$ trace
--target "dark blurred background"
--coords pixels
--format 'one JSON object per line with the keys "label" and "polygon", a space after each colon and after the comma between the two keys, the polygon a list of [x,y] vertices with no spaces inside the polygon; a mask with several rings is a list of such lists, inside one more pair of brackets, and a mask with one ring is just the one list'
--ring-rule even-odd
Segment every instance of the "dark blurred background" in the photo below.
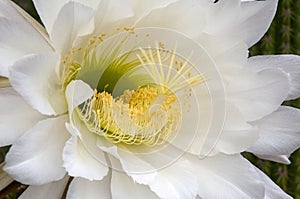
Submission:
{"label": "dark blurred background", "polygon": [[[268,32],[259,43],[250,49],[251,56],[261,54],[296,54],[300,55],[300,0],[280,0],[278,10],[275,18]],[[292,163],[289,165],[284,165],[268,161],[258,159],[254,156],[248,153],[244,153],[243,155],[267,174],[275,182],[284,190],[296,199],[300,199],[300,150],[297,150],[290,159]],[[17,182],[14,182],[0,192],[0,198],[12,199],[16,198],[28,187]],[[13,0],[18,4],[40,22],[40,20],[38,16],[31,0]],[[300,99],[296,100],[290,101],[283,103],[287,105],[300,108]],[[6,153],[9,149],[9,147],[0,148],[0,162],[3,162]]]}

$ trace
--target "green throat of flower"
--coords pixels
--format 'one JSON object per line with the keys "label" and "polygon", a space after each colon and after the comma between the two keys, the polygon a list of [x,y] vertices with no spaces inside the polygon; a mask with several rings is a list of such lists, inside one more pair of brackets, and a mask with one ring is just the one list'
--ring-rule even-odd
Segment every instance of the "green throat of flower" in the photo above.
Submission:
{"label": "green throat of flower", "polygon": [[[193,86],[204,83],[203,75],[192,75],[193,66],[189,64],[188,60],[184,60],[176,54],[176,48],[173,50],[167,50],[157,43],[155,47],[141,48],[136,44],[132,45],[127,33],[126,36],[110,39],[104,42],[102,38],[100,42],[92,49],[89,45],[80,65],[74,61],[66,67],[64,78],[65,86],[71,81],[75,79],[79,79],[89,84],[94,90],[94,95],[76,109],[79,117],[90,131],[109,140],[114,143],[132,144],[137,145],[143,144],[152,146],[166,143],[176,132],[180,126],[182,111],[182,103],[186,102]],[[183,92],[184,98],[180,97]]]}

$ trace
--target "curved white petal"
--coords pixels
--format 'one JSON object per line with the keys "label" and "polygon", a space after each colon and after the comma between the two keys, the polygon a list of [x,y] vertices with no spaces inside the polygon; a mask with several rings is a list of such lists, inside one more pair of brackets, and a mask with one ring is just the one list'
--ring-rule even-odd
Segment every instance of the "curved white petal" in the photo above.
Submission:
{"label": "curved white petal", "polygon": [[8,0],[2,0],[0,3],[0,17],[4,17],[11,20],[25,22],[24,17],[19,13],[17,9],[15,9],[13,2],[12,2]]}
{"label": "curved white petal", "polygon": [[74,178],[70,185],[70,186],[67,193],[67,199],[100,199],[98,198],[105,199],[112,199],[111,195],[110,186],[111,175],[107,176],[103,179],[104,180],[98,181],[97,180],[91,181],[81,178]]}
{"label": "curved white petal", "polygon": [[8,19],[12,21],[19,22],[25,24],[30,27],[33,28],[40,33],[50,46],[52,46],[50,42],[49,41],[48,35],[45,29],[41,24],[22,8],[17,4],[13,1],[8,0],[4,0],[0,2],[0,17],[3,17]]}
{"label": "curved white petal", "polygon": [[[253,125],[257,126],[259,130],[259,138],[256,143],[247,150],[248,151],[260,156],[260,157],[267,156],[267,159],[273,158],[276,162],[276,157],[283,155],[288,156],[300,147],[300,110],[291,107],[281,106],[278,110],[260,120],[253,122]],[[280,162],[290,163],[289,162],[280,160]]]}
{"label": "curved white petal", "polygon": [[[71,1],[72,0],[54,0],[50,1],[38,0],[33,0],[35,7],[37,10],[42,21],[45,26],[47,31],[50,34],[52,32],[55,21],[60,11],[64,5]],[[74,0],[74,2],[82,3],[83,4],[92,8],[94,8],[102,1],[100,0]]]}
{"label": "curved white petal", "polygon": [[48,33],[51,33],[54,22],[60,10],[67,1],[68,3],[68,0],[58,0],[54,2],[55,1],[49,1],[37,0],[33,0],[35,7],[36,8],[43,23]]}
{"label": "curved white petal", "polygon": [[[12,144],[24,133],[33,126],[39,121],[45,118],[45,116],[43,116],[38,112],[33,109],[27,104],[25,102],[20,95],[16,92],[10,87],[5,88],[0,88],[0,111],[1,109],[0,116],[0,146],[3,146]],[[17,121],[17,126],[16,124]]]}
{"label": "curved white petal", "polygon": [[94,92],[89,85],[84,82],[80,80],[75,80],[68,84],[68,85],[66,89],[65,94],[68,105],[68,111],[70,119],[71,124],[73,121],[72,117],[74,109],[81,104],[91,97],[93,96]]}
{"label": "curved white petal", "polygon": [[67,142],[64,148],[63,153],[63,165],[66,169],[69,175],[75,177],[81,177],[90,180],[102,180],[106,176],[108,172],[108,168],[105,157],[104,153],[100,150],[98,150],[96,159],[88,150],[82,142],[78,137],[79,132],[71,126],[68,126],[68,129],[73,135]]}
{"label": "curved white petal", "polygon": [[287,194],[277,185],[267,176],[261,171],[257,168],[255,168],[257,173],[259,174],[260,178],[262,181],[265,188],[265,194],[264,199],[272,199],[276,198],[285,199],[292,199],[292,197]]}
{"label": "curved white petal", "polygon": [[267,0],[263,1],[250,1],[242,2],[241,5],[241,19],[243,22],[237,27],[241,30],[242,30],[245,35],[246,42],[248,45],[248,47],[251,47],[261,39],[267,31],[275,15],[277,7],[278,1],[279,0]]}
{"label": "curved white petal", "polygon": [[[111,155],[120,161],[120,166],[116,166],[112,163],[113,169],[124,171],[128,175],[136,182],[140,184],[148,185],[153,192],[161,198],[171,199],[178,198],[192,198],[196,197],[197,185],[196,179],[191,170],[192,166],[186,161],[179,160],[178,151],[183,151],[176,149],[172,146],[160,149],[160,148],[153,147],[143,149],[139,147],[136,148],[133,146],[126,149],[119,148],[107,142],[103,139],[98,139],[98,147]],[[189,183],[189,187],[185,185]]]}
{"label": "curved white petal", "polygon": [[289,90],[289,94],[286,100],[296,99],[296,98],[300,97],[300,80],[299,82],[300,76],[300,56],[294,55],[267,55],[263,56],[256,56],[252,57],[249,59],[249,63],[251,68],[254,68],[259,71],[268,68],[277,68],[283,70],[287,75],[289,79],[289,83],[290,87]]}
{"label": "curved white petal", "polygon": [[[105,33],[105,34],[109,35],[113,33],[117,33],[119,29],[131,27],[145,27],[146,23],[142,22],[144,17],[150,18],[148,16],[151,12],[162,9],[167,7],[173,3],[179,0],[156,0],[150,1],[128,0],[102,0],[98,7],[97,13],[95,17],[96,31],[99,34]],[[155,21],[161,25],[163,24],[153,18],[153,21]],[[180,27],[179,23],[176,24]],[[169,20],[168,23],[172,23]],[[165,23],[164,26],[168,26]],[[158,17],[155,18],[158,19]]]}
{"label": "curved white petal", "polygon": [[15,179],[25,184],[38,185],[61,179],[66,174],[65,170],[62,166],[62,153],[64,145],[70,135],[65,128],[65,123],[69,118],[65,115],[59,117],[48,119],[41,121],[28,131],[12,146],[5,159],[6,163],[4,170]]}
{"label": "curved white petal", "polygon": [[22,194],[19,198],[20,199],[30,199],[34,198],[53,199],[61,199],[68,182],[69,178],[68,176],[65,176],[63,179],[58,181],[38,186],[29,186]]}
{"label": "curved white petal", "polygon": [[[99,148],[103,149],[103,150],[117,158],[120,162],[123,170],[137,182],[141,184],[147,184],[152,181],[154,180],[157,175],[156,169],[155,165],[152,165],[150,160],[150,162],[131,152],[126,151],[122,151],[122,149],[118,149],[117,147],[104,148],[103,145],[101,148],[99,145]],[[146,173],[148,173],[148,175],[142,175]]]}
{"label": "curved white petal", "polygon": [[216,144],[215,149],[218,151],[228,154],[234,154],[239,153],[244,151],[252,145],[258,138],[258,132],[255,127],[249,124],[248,124],[239,111],[239,110],[232,105],[228,104],[226,107],[227,115],[226,113],[224,127]]}
{"label": "curved white petal", "polygon": [[152,11],[157,9],[166,7],[171,4],[179,0],[157,0],[147,1],[142,2],[138,0],[129,0],[130,3],[132,8],[133,8],[134,14],[137,19],[142,18],[142,17],[147,15],[148,14]]}
{"label": "curved white petal", "polygon": [[221,74],[226,71],[227,67],[231,67],[240,68],[245,65],[246,62],[247,64],[248,56],[249,56],[248,47],[245,43],[238,41],[233,42],[227,39],[218,36],[212,35],[206,33],[202,33],[197,39],[197,40],[205,49],[209,55],[218,67],[220,71]]}
{"label": "curved white petal", "polygon": [[67,50],[71,49],[75,40],[79,36],[83,36],[88,34],[92,32],[94,28],[94,22],[93,20],[94,10],[79,3],[73,2],[69,2],[63,6],[58,15],[54,23],[52,32],[50,34],[50,38],[54,45],[56,50],[63,56],[66,54]]}
{"label": "curved white petal", "polygon": [[67,107],[61,83],[57,76],[55,72],[55,67],[59,62],[58,56],[53,53],[47,53],[45,54],[41,54],[29,55],[17,61],[10,69],[10,81],[13,87],[20,93],[27,103],[37,110],[43,114],[50,115],[57,115],[63,113],[67,111]]}
{"label": "curved white petal", "polygon": [[276,11],[277,5],[278,0],[254,1],[248,1],[242,2],[239,0],[232,0],[230,1],[219,1],[215,4],[212,4],[208,10],[207,17],[207,24],[205,32],[209,34],[216,35],[229,38],[233,41],[240,40],[246,42],[249,48],[254,44],[265,34],[271,23]]}
{"label": "curved white petal", "polygon": [[289,164],[291,163],[288,156],[286,155],[267,155],[255,154],[257,157],[263,159],[273,161],[284,164]]}
{"label": "curved white petal", "polygon": [[237,69],[232,70],[231,72],[226,74],[230,85],[227,86],[227,92],[228,100],[238,108],[242,114],[246,121],[252,121],[257,120],[269,114],[278,109],[281,104],[286,98],[288,94],[289,88],[289,84],[287,75],[279,69],[267,69],[260,71],[256,71],[250,67],[248,71],[245,67],[241,72]]}
{"label": "curved white petal", "polygon": [[137,183],[131,178],[123,171],[113,169],[112,171],[111,184],[111,188],[112,198],[129,199],[138,199],[142,198],[153,199],[158,199],[158,198],[155,193],[150,190],[150,188],[145,185],[139,184]]}
{"label": "curved white petal", "polygon": [[32,29],[34,28],[37,31],[43,36],[44,40],[48,42],[49,46],[51,46],[51,45],[48,39],[48,36],[43,26],[38,22],[30,15],[14,2],[9,0],[4,0],[0,2],[0,17],[7,18],[8,20],[20,23],[29,28]]}
{"label": "curved white petal", "polygon": [[[205,8],[204,8],[200,2],[196,2],[193,0],[179,0],[169,2],[165,5],[153,10],[147,15],[140,20],[137,24],[138,27],[150,27],[167,28],[178,31],[192,38],[197,38],[202,31],[205,25],[205,20],[203,16],[203,12]],[[180,14],[180,17],[177,16]]]}
{"label": "curved white petal", "polygon": [[195,198],[197,194],[197,186],[198,188],[197,178],[194,173],[191,164],[187,161],[180,161],[179,161],[159,171],[154,181],[149,184],[148,185],[152,191],[154,191],[160,198],[171,199],[191,198]]}
{"label": "curved white petal", "polygon": [[9,68],[18,60],[26,55],[34,53],[39,53],[52,52],[52,49],[43,36],[30,24],[23,21],[14,21],[0,16],[0,61],[1,59],[0,66],[0,75],[2,76],[9,77]]}
{"label": "curved white petal", "polygon": [[263,198],[264,194],[264,187],[259,178],[259,177],[254,168],[250,163],[239,155],[224,155],[220,154],[213,157],[208,157],[203,159],[199,159],[195,156],[190,157],[189,159],[194,166],[194,173],[197,177],[198,181],[198,195],[202,198],[213,198],[220,199],[225,197],[236,198],[249,198],[247,199],[256,198]]}

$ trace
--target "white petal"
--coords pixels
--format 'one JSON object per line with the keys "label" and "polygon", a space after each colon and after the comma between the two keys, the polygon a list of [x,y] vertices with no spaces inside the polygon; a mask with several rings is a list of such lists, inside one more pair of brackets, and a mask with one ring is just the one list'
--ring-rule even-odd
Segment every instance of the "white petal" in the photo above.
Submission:
{"label": "white petal", "polygon": [[227,104],[226,109],[227,113],[225,117],[224,127],[216,145],[216,150],[228,154],[234,154],[239,153],[244,151],[252,145],[258,138],[258,132],[255,127],[247,123],[237,108],[236,109],[233,105]]}
{"label": "white petal", "polygon": [[218,67],[222,75],[224,69],[225,70],[227,69],[224,67],[230,67],[234,66],[238,68],[245,65],[247,62],[249,54],[248,50],[248,46],[242,42],[238,41],[238,40],[233,42],[227,39],[225,39],[219,36],[202,33],[198,39],[197,37],[197,40],[203,47],[211,57],[211,58],[215,63]]}
{"label": "white petal", "polygon": [[223,37],[227,37],[234,41],[241,40],[245,42],[250,47],[254,44],[265,34],[271,23],[276,11],[277,5],[277,0],[258,1],[244,2],[240,2],[240,0],[233,0],[229,1],[220,1],[208,8],[207,22],[207,26],[205,32]]}
{"label": "white petal", "polygon": [[[148,15],[141,19],[137,24],[138,27],[152,27],[167,28],[181,32],[187,35],[188,37],[195,38],[200,35],[203,29],[205,24],[205,20],[203,16],[203,6],[201,6],[200,2],[196,2],[193,0],[182,0],[180,1],[174,1],[155,9]],[[180,13],[180,17],[178,17],[178,13]]]}
{"label": "white petal", "polygon": [[4,0],[0,2],[0,17],[4,17],[8,19],[12,19],[16,21],[20,21],[25,22],[24,18],[14,7],[13,3],[10,1],[8,0]]}
{"label": "white petal", "polygon": [[175,163],[159,171],[154,181],[147,185],[161,198],[170,199],[193,198],[195,198],[197,194],[197,186],[198,188],[197,178],[194,172],[193,172],[191,164],[187,161],[180,161],[180,160]]}
{"label": "white petal", "polygon": [[262,70],[266,68],[278,68],[284,71],[288,75],[290,87],[289,90],[289,94],[286,100],[296,99],[296,98],[300,97],[300,83],[299,78],[300,80],[300,56],[294,55],[266,55],[264,56],[256,56],[252,57],[249,59],[250,67],[258,70]]}
{"label": "white petal", "polygon": [[29,186],[22,194],[19,198],[20,199],[30,199],[34,198],[53,199],[61,199],[65,189],[68,182],[69,178],[68,176],[65,176],[62,180],[38,186]]}
{"label": "white petal", "polygon": [[33,2],[45,27],[48,33],[51,33],[54,22],[60,10],[66,2],[70,1],[68,0],[58,0],[54,2],[55,1],[49,1],[37,0],[33,0]]}
{"label": "white petal", "polygon": [[[15,10],[14,12],[18,13],[19,16],[17,16],[15,15],[14,17],[10,16],[7,18],[11,19],[16,20],[17,17],[18,19],[18,21],[23,21],[25,18],[26,23],[28,23],[34,27],[37,31],[39,31],[44,38],[49,44],[51,47],[51,42],[49,40],[48,35],[44,27],[34,18],[28,13],[20,6],[14,2],[10,1],[10,2],[12,6]],[[8,0],[4,0],[6,1]]]}
{"label": "white petal", "polygon": [[220,155],[222,154],[212,157],[208,157],[204,159],[199,159],[195,156],[191,157],[190,159],[195,167],[194,174],[197,176],[199,185],[198,190],[198,195],[202,198],[223,198],[230,195],[230,198],[263,198],[264,194],[264,189],[263,185],[260,181],[258,176],[254,168],[248,161],[244,159],[239,155]]}
{"label": "white petal", "polygon": [[[138,186],[142,188],[139,192],[135,191],[137,195],[142,194],[146,194],[151,198],[156,198],[155,193],[159,198],[170,199],[192,198],[196,198],[198,184],[197,183],[197,179],[192,170],[192,165],[188,161],[184,160],[179,160],[162,168],[160,168],[155,171],[148,171],[143,173],[137,172],[131,172],[127,170],[124,170],[125,174],[119,173],[113,173],[113,178],[117,176],[124,178],[126,185],[123,184],[123,181],[119,180],[120,184],[116,182],[112,179],[112,195],[118,198],[125,198],[129,197],[128,195],[120,195],[123,191],[120,186],[130,189],[134,189],[134,186]],[[124,159],[119,159],[121,160],[120,165],[115,165],[117,160],[113,158],[111,159],[113,170],[113,172],[123,172],[124,166]],[[155,194],[151,193],[145,186],[139,185],[130,185],[128,181],[128,176],[132,177],[133,181],[142,184],[147,185]],[[140,161],[135,163],[140,165]],[[135,197],[131,194],[130,198]],[[120,187],[113,187],[115,185]],[[161,160],[158,156],[157,158]]]}
{"label": "white petal", "polygon": [[6,18],[0,17],[0,61],[1,59],[0,68],[0,75],[8,77],[9,75],[8,69],[12,66],[14,62],[26,55],[34,53],[38,53],[51,52],[52,50],[47,42],[41,34],[34,28],[30,24],[23,21],[17,21],[9,20]]}
{"label": "white petal", "polygon": [[[69,0],[54,0],[50,1],[38,0],[33,0],[35,7],[37,10],[42,21],[46,28],[48,33],[51,33],[53,29],[53,26],[58,15],[63,6],[69,2],[71,1]],[[78,2],[90,7],[93,8],[97,7],[97,6],[101,0],[74,0],[74,2]]]}
{"label": "white petal", "polygon": [[164,8],[169,5],[179,0],[155,0],[142,2],[138,0],[129,0],[130,3],[133,9],[135,17],[138,18],[142,18],[142,17],[147,15],[148,14],[152,11],[160,8]]}
{"label": "white petal", "polygon": [[160,148],[153,147],[145,148],[132,146],[124,150],[108,143],[103,139],[98,139],[98,147],[105,151],[120,161],[120,167],[112,163],[113,170],[123,170],[136,182],[140,184],[148,185],[152,191],[156,193],[161,198],[193,198],[196,196],[197,186],[196,178],[191,171],[191,165],[185,161],[177,161],[179,158],[179,152],[183,153],[184,152],[171,146]]}
{"label": "white petal", "polygon": [[[85,178],[91,180],[102,180],[107,174],[108,168],[104,154],[101,150],[98,150],[96,160],[92,154],[88,150],[82,142],[76,135],[73,135],[67,142],[64,149],[63,154],[63,159],[64,163],[63,165],[66,169],[69,175],[75,177],[80,177]],[[77,131],[70,126],[69,126],[69,131]],[[74,132],[71,134],[79,134],[78,132]]]}
{"label": "white petal", "polygon": [[252,123],[259,129],[259,138],[257,142],[247,150],[262,157],[263,156],[269,156],[267,159],[271,158],[270,156],[279,156],[284,155],[288,156],[300,147],[300,110],[290,107],[282,106],[276,111],[260,120]]}
{"label": "white petal", "polygon": [[53,30],[50,35],[51,40],[56,49],[61,55],[65,55],[66,51],[71,49],[75,40],[78,36],[82,36],[88,34],[92,32],[94,28],[94,22],[93,20],[94,10],[81,4],[74,2],[69,2],[63,6],[59,13],[57,18],[54,23]]}
{"label": "white petal", "polygon": [[38,123],[31,129],[24,134],[11,148],[6,157],[6,163],[4,170],[15,179],[25,184],[38,185],[61,179],[66,174],[65,170],[62,166],[62,155],[63,147],[69,135],[64,125],[68,118],[66,115],[58,117],[44,120]]}
{"label": "white petal", "polygon": [[[162,8],[166,7],[174,2],[179,0],[154,0],[150,1],[128,0],[104,0],[99,4],[95,19],[96,29],[96,33],[103,33],[110,34],[116,31],[117,29],[127,27],[136,27],[145,26],[144,22],[139,23],[139,21],[153,11]],[[139,26],[138,24],[143,24]],[[170,23],[170,21],[167,22]]]}
{"label": "white petal", "polygon": [[[148,161],[147,161],[145,157],[141,157],[137,154],[131,153],[133,152],[124,151],[121,149],[116,148],[118,147],[112,147],[108,148],[100,147],[100,148],[109,153],[115,156],[120,162],[123,170],[129,175],[137,182],[141,184],[147,184],[155,179],[156,175],[157,175],[156,170],[157,168]],[[144,173],[148,173],[148,175],[143,175]],[[160,158],[158,157],[156,156],[156,158]],[[117,169],[119,168],[114,168]]]}
{"label": "white petal", "polygon": [[[46,118],[38,112],[33,109],[27,104],[25,102],[18,93],[14,91],[10,86],[6,88],[0,88],[0,111],[1,109],[0,118],[0,146],[4,146],[7,145],[12,144],[24,133],[33,126],[40,120]],[[17,121],[17,126],[16,124]]]}
{"label": "white petal", "polygon": [[291,163],[287,155],[265,155],[255,154],[257,157],[263,159],[273,161],[284,164],[289,164]]}
{"label": "white petal", "polygon": [[84,102],[88,99],[93,96],[94,92],[89,85],[84,82],[80,80],[75,80],[68,84],[65,94],[67,101],[68,105],[68,109],[70,118],[70,122],[72,123],[72,115],[75,108]]}
{"label": "white petal", "polygon": [[238,27],[241,31],[242,30],[245,35],[246,39],[246,43],[248,44],[248,47],[251,47],[261,39],[267,31],[275,15],[277,7],[278,1],[279,0],[266,0],[264,1],[254,1],[242,2],[241,5],[241,20],[243,20],[243,24],[242,22]]}
{"label": "white petal", "polygon": [[48,41],[48,36],[43,26],[38,22],[30,15],[19,6],[15,3],[12,1],[6,0],[4,0],[0,2],[0,17],[6,18],[11,21],[18,22],[22,24],[27,26],[32,29],[33,28],[39,32],[49,44],[51,47],[49,40]]}
{"label": "white petal", "polygon": [[112,29],[118,28],[119,24],[115,26],[111,25],[118,22],[117,21],[121,20],[125,18],[128,18],[134,15],[132,8],[129,2],[129,0],[102,0],[100,4],[99,4],[96,12],[95,17],[96,32],[100,33],[107,32],[107,29],[103,29],[104,26],[101,25],[106,25],[107,28]]}
{"label": "white petal", "polygon": [[292,197],[287,194],[277,185],[267,176],[261,171],[260,170],[256,168],[257,173],[259,174],[260,178],[262,181],[264,185],[265,189],[265,194],[264,199],[272,199],[276,198],[285,199],[292,199]]}
{"label": "white petal", "polygon": [[55,115],[63,113],[67,111],[67,108],[63,91],[62,86],[55,72],[55,68],[59,62],[58,56],[53,53],[46,53],[48,54],[30,55],[25,57],[17,61],[10,69],[10,81],[13,87],[20,93],[27,103],[37,110],[43,114],[50,115]]}
{"label": "white petal", "polygon": [[125,199],[138,199],[142,198],[153,199],[158,199],[158,197],[152,192],[148,186],[136,183],[123,171],[113,169],[112,172],[111,184],[111,188],[112,198],[116,198],[116,199],[120,198]]}
{"label": "white petal", "polygon": [[69,187],[66,199],[100,199],[98,198],[105,199],[111,199],[110,185],[110,181],[111,175],[107,176],[102,180],[100,181],[93,180],[95,181],[91,181],[81,178],[74,178]]}
{"label": "white petal", "polygon": [[231,74],[224,78],[229,78],[230,84],[227,88],[227,93],[229,101],[233,104],[239,109],[246,121],[252,121],[257,120],[269,114],[278,109],[281,104],[286,98],[288,94],[289,87],[288,78],[286,74],[278,69],[267,69],[260,71],[256,72],[250,66],[248,71],[245,67],[240,72],[236,69],[232,69]]}

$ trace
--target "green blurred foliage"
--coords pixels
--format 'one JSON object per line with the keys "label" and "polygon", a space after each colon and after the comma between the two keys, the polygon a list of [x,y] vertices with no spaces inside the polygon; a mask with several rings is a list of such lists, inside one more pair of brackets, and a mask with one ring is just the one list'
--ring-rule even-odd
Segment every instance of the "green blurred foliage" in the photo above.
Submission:
{"label": "green blurred foliage", "polygon": [[[250,49],[250,55],[252,56],[260,54],[283,54],[289,53],[296,54],[300,54],[300,0],[280,0],[277,14],[268,32],[259,43]],[[284,165],[268,161],[258,159],[253,155],[248,153],[242,154],[254,164],[267,174],[268,176],[288,193],[296,199],[300,199],[300,149],[291,156],[291,165]],[[29,13],[40,22],[40,20],[31,0],[13,0],[19,5],[25,9]],[[7,194],[4,198],[11,199],[17,198],[17,197],[25,188],[25,186],[17,183],[9,189],[11,190],[5,190]],[[287,105],[300,108],[300,99],[283,103]],[[9,148],[7,147],[0,148],[0,161],[2,162],[6,153]]]}

